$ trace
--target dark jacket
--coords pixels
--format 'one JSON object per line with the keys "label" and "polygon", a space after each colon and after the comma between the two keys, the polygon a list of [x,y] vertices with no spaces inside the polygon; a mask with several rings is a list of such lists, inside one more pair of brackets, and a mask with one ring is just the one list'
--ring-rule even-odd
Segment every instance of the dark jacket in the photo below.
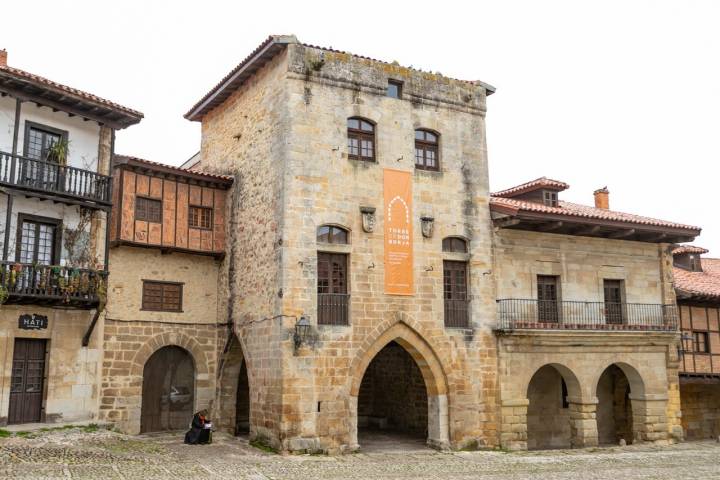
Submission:
{"label": "dark jacket", "polygon": [[210,429],[204,429],[205,423],[210,421],[198,413],[196,413],[193,417],[190,430],[186,433],[184,441],[187,444],[205,444],[209,442],[210,434]]}

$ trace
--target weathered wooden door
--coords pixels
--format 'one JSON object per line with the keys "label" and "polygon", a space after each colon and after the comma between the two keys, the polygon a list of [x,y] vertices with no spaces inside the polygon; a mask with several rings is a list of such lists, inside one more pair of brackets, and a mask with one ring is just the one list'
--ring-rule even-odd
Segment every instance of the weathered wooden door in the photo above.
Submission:
{"label": "weathered wooden door", "polygon": [[559,318],[558,305],[558,280],[556,276],[538,275],[537,280],[538,306],[538,320],[541,322],[558,322]]}
{"label": "weathered wooden door", "polygon": [[606,319],[608,324],[624,324],[624,311],[622,290],[623,290],[622,280],[612,280],[604,279],[604,297],[606,312]]}
{"label": "weathered wooden door", "polygon": [[46,348],[46,339],[15,339],[10,395],[8,423],[14,424],[21,423],[40,422],[42,411]]}

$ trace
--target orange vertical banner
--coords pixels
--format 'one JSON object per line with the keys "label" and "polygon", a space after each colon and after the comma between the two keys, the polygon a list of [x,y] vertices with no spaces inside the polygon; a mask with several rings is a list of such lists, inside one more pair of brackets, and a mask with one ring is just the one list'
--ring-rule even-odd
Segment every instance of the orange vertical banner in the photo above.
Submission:
{"label": "orange vertical banner", "polygon": [[412,174],[409,172],[384,169],[384,212],[385,216],[384,229],[385,290],[385,294],[402,295],[414,295],[412,211]]}

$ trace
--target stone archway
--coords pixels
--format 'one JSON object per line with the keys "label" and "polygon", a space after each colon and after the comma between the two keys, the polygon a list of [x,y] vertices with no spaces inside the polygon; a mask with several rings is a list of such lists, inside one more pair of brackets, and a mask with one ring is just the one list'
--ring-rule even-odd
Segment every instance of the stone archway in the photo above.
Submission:
{"label": "stone archway", "polygon": [[243,346],[237,336],[233,334],[230,339],[221,360],[217,400],[217,405],[213,413],[216,427],[234,435],[244,435],[250,433],[250,385],[248,363],[244,354]]}
{"label": "stone archway", "polygon": [[579,398],[581,393],[579,381],[573,372],[565,366],[558,364],[546,364],[535,371],[528,384],[527,391],[527,449],[571,448],[576,442],[572,441],[576,433],[574,427],[575,416],[570,401]]}
{"label": "stone archway", "polygon": [[[658,393],[649,393],[644,379],[636,368],[626,362],[616,362],[604,368],[595,383],[595,394],[598,401],[596,417],[599,442],[605,444],[616,444],[622,440],[628,444],[638,441],[653,441],[666,439],[668,435],[666,424],[667,389],[664,383],[653,387]],[[661,431],[656,428],[656,424],[665,425]]]}
{"label": "stone archway", "polygon": [[180,430],[185,428],[194,411],[195,373],[195,367],[193,359],[188,351],[178,346],[165,346],[154,352],[144,365],[143,372],[142,400],[140,422],[140,433]]}
{"label": "stone archway", "polygon": [[[372,362],[377,358],[381,360],[392,357],[411,360],[411,365],[405,360],[399,360],[415,378],[409,386],[417,394],[417,383],[424,385],[424,402],[427,406],[427,416],[415,416],[412,420],[404,419],[405,424],[417,427],[419,418],[425,418],[427,426],[425,432],[428,445],[438,448],[449,448],[449,423],[446,375],[437,356],[426,340],[402,321],[393,325],[375,339],[373,343],[362,352],[353,363],[351,367],[352,377],[349,400],[350,426],[350,445],[353,450],[360,446],[358,440],[359,398],[364,378]],[[423,398],[413,400],[423,404]],[[413,411],[417,414],[417,407]],[[416,369],[417,373],[411,373]]]}

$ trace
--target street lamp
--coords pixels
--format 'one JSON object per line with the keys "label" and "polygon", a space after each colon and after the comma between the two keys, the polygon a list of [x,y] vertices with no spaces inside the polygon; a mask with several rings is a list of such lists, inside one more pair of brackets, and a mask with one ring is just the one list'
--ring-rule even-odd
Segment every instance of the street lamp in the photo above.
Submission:
{"label": "street lamp", "polygon": [[296,349],[298,349],[304,341],[305,341],[310,330],[311,325],[309,319],[305,315],[301,315],[297,321],[295,325],[295,331],[293,337],[294,344]]}

